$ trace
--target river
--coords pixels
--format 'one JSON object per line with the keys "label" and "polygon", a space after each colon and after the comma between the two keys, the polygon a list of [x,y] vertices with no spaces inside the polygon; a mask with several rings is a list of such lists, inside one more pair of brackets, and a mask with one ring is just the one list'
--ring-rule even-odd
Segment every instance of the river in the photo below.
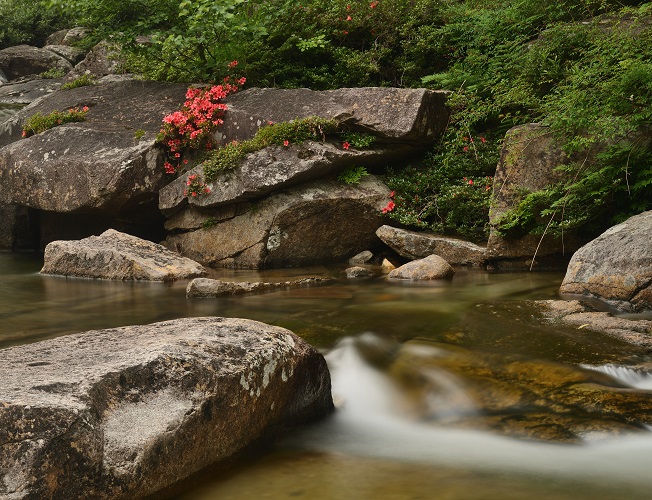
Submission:
{"label": "river", "polygon": [[[211,315],[249,318],[291,329],[325,354],[331,370],[337,411],[330,417],[244,458],[227,470],[209,470],[186,482],[175,497],[186,499],[300,498],[321,499],[619,499],[649,498],[652,485],[652,435],[647,430],[583,437],[580,442],[559,444],[510,436],[479,424],[487,416],[463,370],[455,373],[433,363],[433,359],[445,361],[457,356],[465,363],[478,359],[487,366],[522,363],[540,370],[542,380],[564,371],[581,374],[600,369],[616,386],[633,387],[645,397],[652,384],[648,376],[619,366],[626,359],[647,360],[649,353],[602,335],[532,321],[532,312],[523,301],[554,298],[563,276],[559,273],[489,274],[480,270],[460,269],[451,282],[422,285],[388,282],[383,279],[345,281],[341,267],[272,271],[215,271],[213,276],[244,280],[285,280],[310,275],[331,275],[343,278],[333,285],[222,299],[185,299],[185,282],[169,284],[113,282],[40,276],[41,256],[0,253],[0,348],[86,330],[147,323],[187,316]],[[485,406],[501,408],[506,405],[491,400],[513,396],[491,384],[483,396]],[[510,421],[531,419],[532,408],[509,403]],[[401,359],[421,382],[411,386],[396,366]]]}

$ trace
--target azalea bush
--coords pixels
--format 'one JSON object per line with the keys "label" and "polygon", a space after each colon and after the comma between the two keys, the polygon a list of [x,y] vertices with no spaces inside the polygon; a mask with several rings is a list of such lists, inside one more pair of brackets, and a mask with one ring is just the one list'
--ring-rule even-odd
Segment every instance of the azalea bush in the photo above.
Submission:
{"label": "azalea bush", "polygon": [[[182,159],[182,153],[188,149],[205,149],[209,150],[213,148],[213,133],[223,122],[222,118],[227,106],[222,101],[226,96],[238,90],[238,86],[228,83],[204,88],[188,88],[186,95],[186,100],[181,109],[165,116],[163,120],[163,125],[156,140],[165,146],[168,152],[168,158],[164,165],[167,174],[174,174],[182,170],[184,165],[188,163],[187,159]],[[245,84],[245,78],[238,79],[237,84]],[[238,63],[234,61],[232,66]]]}
{"label": "azalea bush", "polygon": [[188,175],[186,182],[186,187],[184,191],[184,196],[191,197],[196,197],[201,195],[210,193],[210,189],[199,176],[195,174],[190,174],[192,175]]}
{"label": "azalea bush", "polygon": [[66,123],[81,122],[86,120],[86,115],[89,109],[86,105],[82,109],[76,108],[71,108],[66,111],[54,111],[46,115],[44,115],[39,112],[29,118],[24,124],[21,137],[26,138]]}

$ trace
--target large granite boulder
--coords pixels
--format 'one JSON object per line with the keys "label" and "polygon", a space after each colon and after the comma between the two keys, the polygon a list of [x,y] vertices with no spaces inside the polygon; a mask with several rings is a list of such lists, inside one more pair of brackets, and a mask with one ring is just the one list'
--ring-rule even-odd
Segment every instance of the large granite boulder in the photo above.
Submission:
{"label": "large granite boulder", "polygon": [[42,48],[25,45],[20,45],[0,50],[0,68],[10,81],[19,79],[25,77],[36,75],[51,69],[59,69],[67,72],[72,70],[73,66],[67,59],[52,51]]}
{"label": "large granite boulder", "polygon": [[223,143],[251,138],[259,128],[270,121],[277,123],[314,116],[336,120],[360,131],[371,133],[386,142],[399,142],[404,145],[412,144],[424,146],[432,143],[444,130],[448,121],[449,111],[446,106],[446,92],[421,89],[378,88],[347,88],[325,91],[316,91],[304,89],[252,88],[229,96],[226,100],[229,108],[225,115],[225,122],[220,132],[220,138]]}
{"label": "large granite boulder", "polygon": [[567,234],[563,241],[547,235],[543,238],[533,235],[513,235],[507,238],[501,235],[494,229],[497,222],[507,211],[517,205],[521,200],[524,192],[534,192],[545,188],[561,180],[562,174],[554,169],[569,162],[569,158],[556,143],[548,128],[537,124],[529,124],[511,128],[506,134],[500,160],[497,167],[494,179],[492,200],[489,215],[491,229],[487,247],[487,256],[495,267],[514,268],[531,267],[533,259],[543,262],[547,259],[551,262],[557,261],[556,257],[574,251],[578,246],[574,238]]}
{"label": "large granite boulder", "polygon": [[86,56],[86,52],[78,47],[74,47],[69,45],[46,45],[44,49],[54,53],[64,58],[70,62],[74,66],[83,60]]}
{"label": "large granite boulder", "polygon": [[[163,168],[164,154],[155,141],[163,116],[178,108],[185,100],[186,86],[156,82],[125,81],[82,87],[53,93],[18,112],[0,126],[0,175],[0,204],[11,204],[30,208],[42,213],[85,215],[89,221],[99,223],[92,231],[76,235],[78,239],[114,226],[126,230],[131,226],[140,227],[145,231],[157,224],[162,228],[163,222],[158,206],[158,191],[167,181]],[[62,125],[21,140],[22,125],[32,114],[89,107],[85,121]],[[42,227],[51,239],[42,241],[42,246],[58,237],[56,232],[66,224],[50,228]]]}
{"label": "large granite boulder", "polygon": [[330,175],[352,165],[361,166],[381,163],[395,158],[399,151],[389,149],[359,150],[345,150],[333,144],[309,141],[299,144],[286,147],[274,145],[248,155],[232,170],[220,173],[214,180],[205,183],[211,191],[200,196],[188,198],[185,194],[188,176],[193,175],[203,178],[202,168],[199,166],[187,172],[163,188],[159,195],[159,208],[165,213],[170,213],[189,204],[201,207],[215,207],[263,197],[271,192]]}
{"label": "large granite boulder", "polygon": [[390,190],[376,176],[368,175],[356,187],[330,180],[315,181],[277,193],[255,203],[238,208],[231,207],[192,212],[201,218],[195,222],[188,220],[185,213],[169,220],[166,228],[171,231],[189,229],[185,232],[169,235],[164,244],[168,247],[203,264],[212,266],[242,268],[293,267],[343,260],[369,247],[376,240],[375,231],[382,223],[381,211],[389,199]]}
{"label": "large granite boulder", "polygon": [[599,298],[620,309],[628,311],[652,310],[652,210],[632,217],[626,221],[611,228],[594,240],[581,247],[572,257],[560,289],[560,293],[586,295]]}
{"label": "large granite boulder", "polygon": [[388,278],[393,279],[401,279],[417,281],[430,280],[448,279],[452,278],[455,272],[451,265],[444,259],[437,255],[431,255],[422,259],[411,261],[389,272]]}
{"label": "large granite boulder", "polygon": [[403,257],[413,260],[421,259],[433,254],[438,255],[452,265],[464,265],[481,266],[486,258],[486,249],[473,243],[458,239],[420,232],[411,231],[386,225],[382,225],[376,232],[377,236],[393,250]]}
{"label": "large granite boulder", "polygon": [[93,236],[77,241],[53,241],[45,247],[44,264],[40,273],[76,277],[95,278],[119,280],[172,281],[178,279],[185,279],[203,275],[207,272],[197,263],[174,253],[160,245],[110,229],[98,236]]}
{"label": "large granite boulder", "polygon": [[175,320],[148,325],[85,332],[0,351],[0,498],[75,498],[122,499],[147,497],[211,464],[223,462],[251,444],[327,414],[332,408],[329,373],[322,355],[288,330],[248,320],[212,317]]}

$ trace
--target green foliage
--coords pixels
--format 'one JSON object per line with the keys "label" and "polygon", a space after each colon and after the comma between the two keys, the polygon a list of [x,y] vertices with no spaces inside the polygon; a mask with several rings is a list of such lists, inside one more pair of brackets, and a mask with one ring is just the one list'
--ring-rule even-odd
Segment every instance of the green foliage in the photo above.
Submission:
{"label": "green foliage", "polygon": [[352,146],[357,149],[363,149],[368,148],[374,145],[377,141],[377,137],[373,135],[369,134],[350,131],[345,131],[341,133],[342,139],[344,142],[348,142]]}
{"label": "green foliage", "polygon": [[69,82],[62,85],[61,88],[62,90],[78,88],[78,87],[94,85],[96,84],[96,80],[92,75],[88,74],[84,74]]}
{"label": "green foliage", "polygon": [[146,133],[147,132],[143,129],[136,129],[134,133],[134,139],[137,143]]}
{"label": "green foliage", "polygon": [[308,118],[275,124],[271,123],[258,130],[253,139],[237,142],[233,142],[211,152],[208,158],[201,163],[207,180],[213,180],[219,172],[235,168],[240,161],[244,159],[246,155],[260,150],[271,145],[277,145],[286,147],[292,144],[299,144],[307,140],[326,140],[326,136],[334,134],[337,128],[336,120],[329,120],[317,117],[308,117]]}
{"label": "green foliage", "polygon": [[369,175],[369,174],[364,166],[352,166],[342,171],[338,176],[338,181],[345,183],[349,185],[356,185],[360,183],[363,177]]}
{"label": "green foliage", "polygon": [[54,79],[63,77],[66,73],[66,71],[60,68],[52,68],[48,70],[39,74],[40,77],[47,79]]}
{"label": "green foliage", "polygon": [[395,206],[389,216],[404,225],[430,230],[439,233],[463,236],[475,241],[486,239],[488,232],[488,213],[493,181],[492,177],[498,157],[497,141],[493,141],[481,136],[473,138],[469,136],[455,137],[451,130],[448,139],[420,165],[410,166],[400,170],[390,169],[385,177],[388,186],[395,191]]}
{"label": "green foliage", "polygon": [[55,31],[71,26],[73,17],[47,8],[48,0],[0,0],[0,49],[23,44],[37,46],[43,46],[47,37]]}
{"label": "green foliage", "polygon": [[24,124],[23,128],[22,137],[28,137],[40,133],[62,124],[68,123],[85,121],[88,108],[84,107],[81,111],[77,108],[72,108],[64,112],[58,111],[54,111],[48,115],[43,115],[39,112],[29,118]]}

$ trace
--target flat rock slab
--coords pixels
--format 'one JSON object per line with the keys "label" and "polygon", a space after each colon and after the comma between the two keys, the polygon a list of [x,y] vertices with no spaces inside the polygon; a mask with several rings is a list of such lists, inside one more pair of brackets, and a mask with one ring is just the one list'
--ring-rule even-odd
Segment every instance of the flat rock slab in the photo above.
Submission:
{"label": "flat rock slab", "polygon": [[72,65],[67,59],[52,51],[42,48],[25,45],[20,45],[0,50],[0,68],[10,81],[32,75],[36,75],[51,69],[59,69],[67,72],[73,69]]}
{"label": "flat rock slab", "polygon": [[226,143],[235,140],[250,139],[260,127],[271,121],[277,123],[314,116],[332,119],[375,135],[383,140],[424,145],[433,142],[444,130],[448,121],[449,111],[446,105],[446,93],[423,89],[371,88],[348,88],[325,91],[316,91],[305,89],[252,88],[232,95],[226,99],[229,109],[226,113],[224,127],[220,130],[222,142]]}
{"label": "flat rock slab", "polygon": [[534,303],[541,308],[543,316],[549,321],[556,323],[561,323],[581,329],[602,333],[638,346],[652,347],[652,320],[644,319],[634,319],[615,316],[607,312],[594,310],[589,306],[578,300],[541,300]]}
{"label": "flat rock slab", "polygon": [[98,236],[94,236],[74,241],[53,241],[46,246],[42,274],[62,275],[69,277],[79,277],[121,280],[169,281],[190,278],[203,275],[207,272],[201,265],[187,258],[179,256],[163,246],[110,229]]}
{"label": "flat rock slab", "polygon": [[288,330],[248,320],[212,317],[183,319],[152,324],[85,332],[0,351],[0,497],[8,499],[74,498],[127,499],[149,496],[209,465],[224,460],[259,439],[325,415],[332,409],[329,372],[322,355]]}
{"label": "flat rock slab", "polygon": [[399,267],[393,270],[388,274],[388,278],[392,279],[423,280],[448,279],[452,278],[455,272],[448,262],[438,255],[430,255],[428,257],[410,262]]}
{"label": "flat rock slab", "polygon": [[272,192],[337,173],[348,166],[366,166],[392,160],[401,152],[387,149],[373,150],[345,150],[335,144],[306,141],[304,143],[287,147],[279,146],[271,146],[250,154],[231,170],[220,172],[215,179],[205,182],[211,192],[197,197],[188,198],[184,193],[187,187],[187,179],[189,175],[197,175],[203,179],[203,168],[199,166],[185,173],[160,190],[159,197],[159,208],[165,213],[172,213],[177,209],[188,204],[200,207],[209,208],[260,198]]}
{"label": "flat rock slab", "polygon": [[467,265],[480,266],[486,261],[486,248],[464,240],[407,230],[386,225],[382,225],[376,232],[377,236],[386,244],[400,255],[409,259],[421,259],[433,254],[438,255],[453,265]]}
{"label": "flat rock slab", "polygon": [[560,293],[586,295],[599,298],[622,310],[629,311],[652,310],[652,210],[632,217],[626,221],[611,228],[594,240],[588,243],[575,252],[568,266],[566,274],[560,288]]}
{"label": "flat rock slab", "polygon": [[186,289],[186,296],[189,298],[212,298],[253,293],[258,293],[284,289],[327,284],[332,282],[333,278],[310,277],[301,279],[281,282],[234,282],[218,280],[206,278],[194,278],[188,285]]}

